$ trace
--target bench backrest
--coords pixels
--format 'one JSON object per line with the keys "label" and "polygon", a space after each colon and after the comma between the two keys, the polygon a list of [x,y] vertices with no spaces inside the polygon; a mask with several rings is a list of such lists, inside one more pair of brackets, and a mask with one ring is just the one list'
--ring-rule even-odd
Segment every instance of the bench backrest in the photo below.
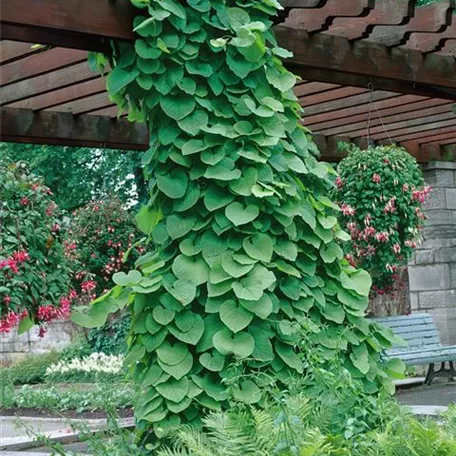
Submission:
{"label": "bench backrest", "polygon": [[396,316],[376,318],[374,320],[386,326],[390,327],[395,334],[401,337],[408,343],[408,347],[403,347],[395,346],[388,352],[403,352],[408,350],[412,350],[428,348],[437,348],[441,346],[438,332],[434,322],[431,316],[427,314],[412,314],[405,316]]}

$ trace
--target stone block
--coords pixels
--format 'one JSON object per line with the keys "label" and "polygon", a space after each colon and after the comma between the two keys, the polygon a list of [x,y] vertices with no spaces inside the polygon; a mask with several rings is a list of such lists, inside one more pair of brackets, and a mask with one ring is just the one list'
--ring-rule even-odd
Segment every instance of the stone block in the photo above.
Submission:
{"label": "stone block", "polygon": [[424,209],[427,214],[427,210],[438,209],[446,209],[446,188],[434,188],[428,197],[424,205]]}
{"label": "stone block", "polygon": [[446,248],[442,248],[435,251],[434,254],[435,261],[438,263],[443,263],[456,262],[456,247],[448,247]]}
{"label": "stone block", "polygon": [[409,275],[410,291],[446,290],[450,288],[450,270],[448,264],[435,264],[437,265],[415,266],[408,267]]}
{"label": "stone block", "polygon": [[419,308],[419,304],[418,293],[416,292],[411,292],[410,295],[410,303],[412,312],[418,310]]}
{"label": "stone block", "polygon": [[423,167],[425,173],[426,173],[431,170],[456,170],[456,162],[442,161],[434,161],[427,164]]}
{"label": "stone block", "polygon": [[431,170],[425,172],[424,177],[426,184],[434,188],[445,187],[450,187],[450,188],[454,186],[454,171],[448,170],[435,169]]}
{"label": "stone block", "polygon": [[[446,239],[450,240],[454,240],[455,236],[455,225],[437,225],[435,226],[426,226],[423,230],[423,237],[426,239],[437,239],[439,243]],[[451,242],[448,243],[451,244]]]}
{"label": "stone block", "polygon": [[[451,288],[456,289],[456,263],[452,263],[451,265],[450,263],[450,284]],[[455,306],[456,308],[456,304],[455,302]]]}
{"label": "stone block", "polygon": [[422,292],[419,293],[419,309],[428,309],[447,308],[455,305],[456,301],[456,290],[436,290],[438,291]]}
{"label": "stone block", "polygon": [[414,255],[415,259],[415,264],[418,265],[430,264],[434,264],[434,255],[433,250],[417,250]]}
{"label": "stone block", "polygon": [[452,226],[454,224],[453,215],[453,211],[446,209],[440,209],[436,210],[426,210],[426,215],[428,218],[426,221],[426,225],[427,227],[431,226],[442,225]]}
{"label": "stone block", "polygon": [[456,188],[446,188],[446,200],[448,209],[452,209],[456,210]]}
{"label": "stone block", "polygon": [[456,245],[456,239],[444,239],[429,237],[427,235],[426,230],[424,230],[423,235],[423,240],[420,246],[420,250],[427,249],[436,249],[446,247],[450,247]]}

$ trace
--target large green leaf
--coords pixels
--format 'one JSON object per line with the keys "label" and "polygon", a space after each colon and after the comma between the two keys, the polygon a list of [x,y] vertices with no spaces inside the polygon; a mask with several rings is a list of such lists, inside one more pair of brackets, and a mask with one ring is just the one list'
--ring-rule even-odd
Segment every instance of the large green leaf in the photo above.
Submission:
{"label": "large green leaf", "polygon": [[226,300],[222,305],[220,309],[220,318],[223,323],[232,331],[236,333],[247,327],[252,320],[254,315],[243,307],[238,304],[233,300]]}
{"label": "large green leaf", "polygon": [[175,96],[167,95],[169,96],[162,97],[160,101],[160,105],[166,115],[177,121],[178,121],[184,118],[188,115],[192,113],[195,108],[196,104],[194,97],[178,95],[180,96]]}
{"label": "large green leaf", "polygon": [[258,260],[267,262],[271,261],[272,256],[274,247],[271,238],[266,234],[260,233],[254,235],[250,238],[244,240],[243,245],[245,251],[250,257]]}
{"label": "large green leaf", "polygon": [[214,347],[223,355],[227,355],[232,353],[239,358],[245,358],[251,355],[254,349],[254,339],[248,332],[241,332],[234,334],[228,329],[223,329],[215,334],[213,338]]}

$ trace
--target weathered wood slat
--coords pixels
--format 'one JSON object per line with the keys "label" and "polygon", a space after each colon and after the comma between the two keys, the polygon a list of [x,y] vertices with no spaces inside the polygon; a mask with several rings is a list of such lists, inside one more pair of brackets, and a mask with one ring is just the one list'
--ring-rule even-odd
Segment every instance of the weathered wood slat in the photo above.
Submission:
{"label": "weathered wood slat", "polygon": [[0,99],[1,105],[3,105],[53,91],[65,87],[69,87],[77,83],[83,82],[92,79],[99,78],[99,75],[92,72],[89,67],[86,61],[51,73],[38,76],[12,84],[6,87],[0,87]]}
{"label": "weathered wood slat", "polygon": [[406,132],[400,136],[396,133],[394,138],[402,143],[415,142],[419,143],[423,141],[427,138],[443,134],[451,133],[456,135],[456,125],[451,126],[445,126],[430,130],[426,130],[421,132],[420,131]]}
{"label": "weathered wood slat", "polygon": [[[339,121],[345,123],[352,121],[350,119],[354,116],[362,116],[357,118],[357,120],[367,120],[367,114],[370,108],[369,102],[360,105],[354,106],[348,103],[346,107],[341,107],[326,114],[321,114],[309,115],[308,117],[305,111],[304,116],[305,124],[313,128],[316,123],[319,129],[321,125],[326,125],[331,122],[337,122],[336,125],[340,125]],[[376,101],[376,107],[381,113],[384,110],[404,110],[415,109],[416,104],[428,101],[431,99],[410,95],[401,96],[398,94],[393,97],[378,101]]]}
{"label": "weathered wood slat", "polygon": [[106,92],[106,83],[101,77],[56,90],[19,101],[8,104],[7,106],[13,108],[24,108],[36,110],[48,109],[58,105],[83,98],[97,93]]}
{"label": "weathered wood slat", "polygon": [[454,0],[445,0],[445,1],[415,9],[415,16],[411,18],[409,22],[403,25],[395,26],[384,26],[378,25],[374,27],[368,38],[369,41],[380,43],[388,46],[396,46],[405,44],[409,38],[411,34],[417,32],[440,33],[450,26],[452,21],[452,14],[454,10]]}
{"label": "weathered wood slat", "polygon": [[74,116],[69,113],[46,111],[35,113],[31,110],[10,108],[0,108],[0,135],[3,141],[19,142],[37,144],[59,144],[120,149],[133,150],[146,150],[148,146],[148,132],[145,124],[132,123],[122,119],[116,120],[105,117],[84,115]]}
{"label": "weathered wood slat", "polygon": [[[371,127],[375,127],[380,125],[383,123],[389,129],[388,125],[397,122],[425,117],[444,113],[451,112],[453,103],[448,101],[442,104],[441,101],[433,99],[434,106],[428,108],[410,107],[406,108],[405,112],[393,115],[388,115],[388,113],[380,113],[381,118],[379,118],[378,113],[374,110],[370,123]],[[345,133],[349,133],[358,130],[366,128],[367,122],[366,114],[358,117],[345,119],[345,123],[340,123],[340,125],[332,128],[323,128],[319,125],[312,126],[314,131],[327,135],[339,135]],[[359,117],[362,121],[356,122],[356,121]]]}
{"label": "weathered wood slat", "polygon": [[372,137],[376,139],[388,139],[389,136],[392,140],[403,141],[404,136],[407,135],[415,134],[419,135],[429,131],[441,129],[447,127],[452,127],[456,126],[456,118],[448,120],[439,122],[437,122],[434,124],[422,125],[396,130],[393,132],[389,132],[389,133],[382,131],[378,133],[372,134]]}
{"label": "weathered wood slat", "polygon": [[324,6],[311,12],[295,9],[290,12],[285,22],[285,26],[305,30],[309,32],[317,32],[327,30],[336,18],[340,17],[349,18],[362,16],[366,16],[375,6],[375,0],[328,0]]}
{"label": "weathered wood slat", "polygon": [[[431,115],[438,112],[430,111],[434,108],[448,109],[454,104],[450,101],[446,100],[439,100],[437,97],[425,100],[416,102],[412,104],[402,105],[392,108],[382,108],[379,112],[384,122],[388,123],[394,121],[417,118],[421,116],[421,111],[425,113],[424,115]],[[340,119],[332,120],[312,125],[312,130],[328,135],[337,135],[341,132],[355,130],[366,124],[367,120],[366,113],[344,117]],[[375,126],[379,124],[378,113],[375,111],[371,120],[371,125]]]}
{"label": "weathered wood slat", "polygon": [[0,42],[0,64],[4,65],[11,62],[29,55],[42,51],[42,49],[31,48],[35,43],[26,43],[4,40]]}
{"label": "weathered wood slat", "polygon": [[[444,121],[448,121],[453,120],[456,124],[456,114],[450,109],[446,109],[446,112],[439,114],[427,116],[406,120],[394,122],[384,126],[381,123],[377,126],[370,128],[370,135],[374,137],[379,134],[384,134],[386,129],[390,136],[394,136],[398,130],[420,126],[424,129],[432,129],[437,127],[435,126]],[[361,129],[353,131],[346,132],[346,135],[352,138],[357,138],[366,134],[366,126],[364,125]]]}
{"label": "weathered wood slat", "polygon": [[54,48],[49,50],[31,55],[27,57],[2,66],[2,70],[0,73],[0,85],[3,86],[43,74],[49,73],[67,66],[87,61],[87,52],[79,50],[59,48]]}
{"label": "weathered wood slat", "polygon": [[415,10],[414,5],[417,0],[383,0],[376,1],[375,8],[365,17],[345,19],[346,18],[338,18],[334,20],[333,24],[329,29],[327,33],[334,35],[341,36],[351,40],[366,38],[372,30],[375,25],[399,25],[408,22],[413,15]]}
{"label": "weathered wood slat", "polygon": [[102,91],[102,92],[92,95],[83,98],[78,100],[72,101],[53,107],[47,110],[59,112],[68,112],[74,115],[86,114],[86,113],[108,107],[112,105],[112,101],[110,100],[108,95],[106,91]]}
{"label": "weathered wood slat", "polygon": [[445,45],[447,40],[451,40],[456,39],[456,20],[453,19],[452,23],[446,30],[442,32],[437,34],[429,33],[412,33],[407,41],[404,46],[406,48],[426,53],[437,52],[441,51]]}

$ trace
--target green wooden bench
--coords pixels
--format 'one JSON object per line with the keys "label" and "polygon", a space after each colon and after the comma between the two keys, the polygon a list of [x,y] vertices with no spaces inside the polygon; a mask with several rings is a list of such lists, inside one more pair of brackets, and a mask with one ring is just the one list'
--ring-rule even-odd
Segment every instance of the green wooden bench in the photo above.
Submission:
{"label": "green wooden bench", "polygon": [[[386,326],[390,327],[395,334],[405,340],[407,347],[394,346],[391,350],[387,351],[386,355],[391,358],[399,358],[407,365],[411,366],[416,365],[429,365],[424,384],[429,385],[436,376],[444,375],[451,378],[456,377],[456,372],[452,361],[456,361],[456,346],[443,346],[440,342],[438,331],[431,316],[427,314],[413,314],[406,316],[398,316],[375,318],[374,320]],[[440,370],[435,370],[435,364],[441,363]]]}

